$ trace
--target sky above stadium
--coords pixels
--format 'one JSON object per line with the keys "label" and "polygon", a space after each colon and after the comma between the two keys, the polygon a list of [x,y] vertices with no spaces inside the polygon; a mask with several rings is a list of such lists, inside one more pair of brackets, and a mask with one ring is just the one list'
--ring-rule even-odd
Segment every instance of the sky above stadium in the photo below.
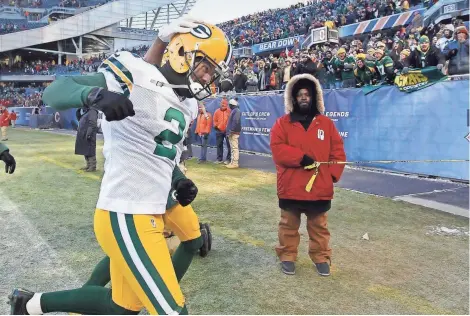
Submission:
{"label": "sky above stadium", "polygon": [[189,13],[190,16],[201,19],[210,23],[218,23],[226,21],[249,14],[274,8],[279,8],[286,7],[301,2],[301,0],[198,0],[192,9]]}

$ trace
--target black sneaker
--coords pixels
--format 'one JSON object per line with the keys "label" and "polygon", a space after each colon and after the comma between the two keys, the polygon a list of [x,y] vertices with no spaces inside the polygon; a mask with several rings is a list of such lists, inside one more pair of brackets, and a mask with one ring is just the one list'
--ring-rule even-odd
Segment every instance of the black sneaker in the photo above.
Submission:
{"label": "black sneaker", "polygon": [[315,263],[316,268],[319,275],[324,276],[329,276],[330,274],[330,265],[326,262],[322,262],[324,263]]}
{"label": "black sneaker", "polygon": [[199,249],[199,253],[201,257],[206,257],[208,254],[210,250],[211,241],[208,239],[212,237],[210,235],[209,237],[209,232],[207,224],[201,224],[200,222],[200,228],[201,236],[203,240],[203,244],[201,248]]}
{"label": "black sneaker", "polygon": [[27,311],[26,306],[27,302],[33,297],[34,294],[35,293],[24,289],[14,289],[12,293],[8,296],[9,301],[8,303],[11,307],[10,315],[30,315]]}
{"label": "black sneaker", "polygon": [[282,272],[288,275],[294,275],[295,273],[295,263],[290,261],[284,261],[282,262],[281,263],[281,268]]}

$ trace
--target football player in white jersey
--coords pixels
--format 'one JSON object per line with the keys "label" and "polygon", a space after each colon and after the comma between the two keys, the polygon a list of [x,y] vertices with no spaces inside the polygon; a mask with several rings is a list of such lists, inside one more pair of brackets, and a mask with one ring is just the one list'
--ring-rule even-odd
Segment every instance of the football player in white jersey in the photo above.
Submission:
{"label": "football player in white jersey", "polygon": [[[205,23],[195,23],[187,33],[172,35],[167,47],[168,62],[160,68],[129,52],[116,53],[105,61],[95,76],[72,77],[56,80],[44,93],[43,98],[46,104],[56,108],[92,106],[116,98],[121,104],[124,96],[131,101],[135,115],[120,121],[103,121],[105,171],[95,214],[95,233],[100,245],[111,261],[111,273],[112,291],[102,287],[86,286],[79,289],[48,293],[34,293],[19,289],[14,290],[10,298],[12,314],[39,314],[53,312],[67,312],[87,314],[137,314],[144,307],[152,314],[187,314],[183,295],[179,286],[163,234],[164,222],[171,222],[171,217],[165,211],[173,172],[181,154],[183,138],[191,120],[191,111],[183,101],[187,98],[203,99],[211,95],[210,84],[226,73],[231,56],[230,41],[218,27]],[[194,199],[197,189],[191,180],[177,181],[175,189],[178,201],[184,206]],[[197,216],[187,224],[200,235]],[[164,42],[163,33],[159,41]],[[116,120],[123,114],[118,113]]]}

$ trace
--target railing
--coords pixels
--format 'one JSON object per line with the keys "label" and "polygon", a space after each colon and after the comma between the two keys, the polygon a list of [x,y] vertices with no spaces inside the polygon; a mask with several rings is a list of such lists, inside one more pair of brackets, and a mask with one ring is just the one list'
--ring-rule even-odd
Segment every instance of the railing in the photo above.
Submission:
{"label": "railing", "polygon": [[[285,90],[272,90],[268,91],[264,91],[248,92],[237,93],[233,91],[224,92],[220,93],[219,92],[214,95],[211,96],[211,98],[215,98],[223,96],[231,97],[242,96],[260,96],[271,95],[280,94],[285,92]],[[470,75],[468,74],[464,74],[466,75],[456,75],[448,76],[445,81],[453,81],[470,80]],[[322,89],[325,90],[329,90],[327,89]],[[338,89],[339,90],[343,88]]]}

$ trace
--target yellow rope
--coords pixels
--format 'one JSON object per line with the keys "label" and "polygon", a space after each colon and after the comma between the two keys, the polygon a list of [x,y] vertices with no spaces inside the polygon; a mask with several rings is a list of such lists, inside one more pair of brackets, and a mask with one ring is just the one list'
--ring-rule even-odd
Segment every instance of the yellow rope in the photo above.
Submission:
{"label": "yellow rope", "polygon": [[304,167],[305,170],[313,170],[313,174],[311,178],[307,184],[305,190],[310,193],[312,188],[315,180],[319,172],[319,168],[321,164],[325,164],[329,165],[336,164],[348,165],[353,164],[366,164],[377,163],[381,164],[400,163],[431,163],[454,162],[469,162],[469,159],[442,159],[438,160],[388,160],[354,161],[333,161],[315,162],[312,164]]}
{"label": "yellow rope", "polygon": [[314,164],[307,166],[304,167],[305,170],[313,170],[314,173],[313,174],[311,178],[307,184],[305,189],[306,189],[307,192],[311,192],[312,187],[317,175],[318,175],[319,171],[319,168],[321,164],[320,162],[315,162]]}

